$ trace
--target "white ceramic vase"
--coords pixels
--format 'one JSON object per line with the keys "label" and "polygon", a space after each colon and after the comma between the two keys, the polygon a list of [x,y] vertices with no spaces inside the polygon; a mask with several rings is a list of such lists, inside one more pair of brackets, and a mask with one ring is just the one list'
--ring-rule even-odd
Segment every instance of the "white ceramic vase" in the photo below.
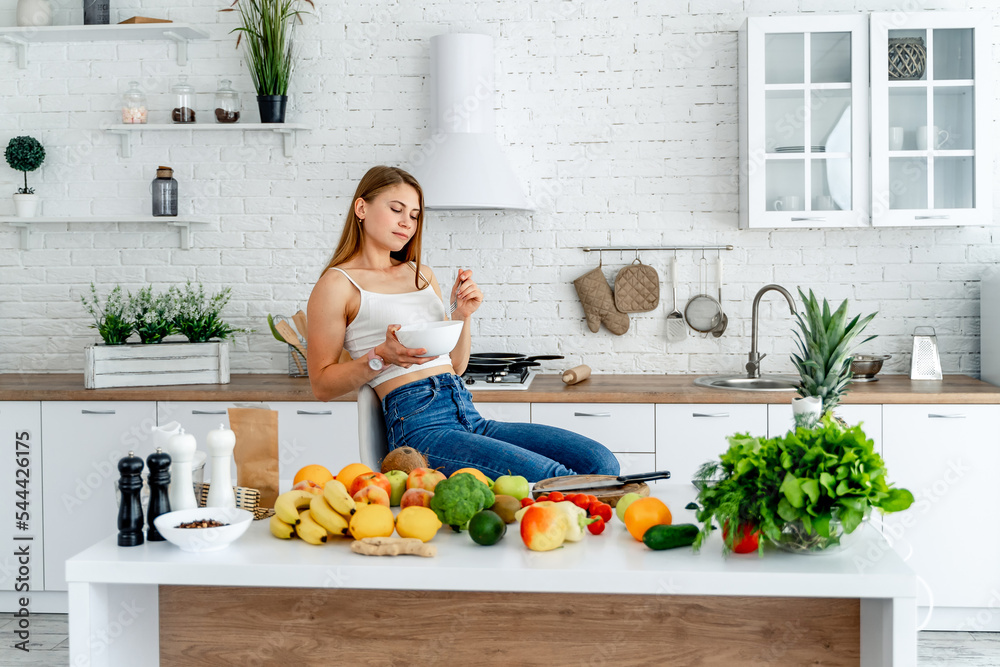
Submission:
{"label": "white ceramic vase", "polygon": [[817,424],[822,413],[822,400],[817,397],[796,397],[792,399],[793,418],[795,427],[813,428]]}
{"label": "white ceramic vase", "polygon": [[49,0],[18,0],[16,11],[16,22],[18,26],[32,27],[37,26],[48,26],[52,24],[52,8]]}
{"label": "white ceramic vase", "polygon": [[17,217],[33,217],[36,215],[39,203],[39,197],[35,194],[14,194],[13,196],[15,207]]}

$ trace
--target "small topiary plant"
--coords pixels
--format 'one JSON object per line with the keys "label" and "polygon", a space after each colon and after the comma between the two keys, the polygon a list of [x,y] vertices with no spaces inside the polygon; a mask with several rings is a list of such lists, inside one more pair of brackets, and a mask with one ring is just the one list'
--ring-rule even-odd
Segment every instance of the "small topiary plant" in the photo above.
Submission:
{"label": "small topiary plant", "polygon": [[45,159],[45,150],[39,141],[29,136],[17,136],[10,140],[5,151],[5,158],[10,167],[24,173],[24,187],[18,189],[16,194],[34,194],[34,189],[27,186],[27,172],[37,170]]}

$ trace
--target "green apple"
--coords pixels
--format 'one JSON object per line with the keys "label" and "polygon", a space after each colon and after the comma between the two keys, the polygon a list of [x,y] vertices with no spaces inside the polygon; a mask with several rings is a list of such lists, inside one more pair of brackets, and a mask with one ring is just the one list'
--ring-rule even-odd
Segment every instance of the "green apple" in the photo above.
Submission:
{"label": "green apple", "polygon": [[400,470],[391,470],[385,473],[391,487],[390,500],[390,506],[400,506],[401,498],[406,489],[407,485],[408,473]]}
{"label": "green apple", "polygon": [[624,516],[626,511],[631,504],[642,497],[639,493],[629,492],[631,493],[624,494],[618,501],[615,508],[615,512],[617,517],[620,521],[624,522]]}
{"label": "green apple", "polygon": [[520,501],[530,495],[530,485],[528,481],[525,477],[517,475],[504,475],[499,477],[494,481],[492,489],[495,495],[505,495],[513,497]]}

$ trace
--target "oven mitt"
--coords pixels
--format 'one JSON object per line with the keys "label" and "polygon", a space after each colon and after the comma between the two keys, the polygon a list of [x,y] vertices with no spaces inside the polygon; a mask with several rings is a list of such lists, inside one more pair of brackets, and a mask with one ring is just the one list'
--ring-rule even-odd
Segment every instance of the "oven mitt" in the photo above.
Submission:
{"label": "oven mitt", "polygon": [[597,333],[602,322],[613,334],[622,335],[628,331],[630,323],[628,315],[617,310],[611,288],[608,284],[600,266],[573,281],[578,295],[583,306],[588,327],[593,332]]}
{"label": "oven mitt", "polygon": [[660,287],[658,274],[653,267],[643,264],[637,258],[632,264],[621,269],[617,274],[614,285],[614,296],[616,309],[624,313],[648,312],[656,308],[659,302]]}

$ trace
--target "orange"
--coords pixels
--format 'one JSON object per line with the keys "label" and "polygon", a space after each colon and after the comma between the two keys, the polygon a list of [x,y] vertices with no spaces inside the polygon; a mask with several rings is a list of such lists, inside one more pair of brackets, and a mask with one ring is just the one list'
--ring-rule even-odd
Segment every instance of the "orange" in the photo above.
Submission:
{"label": "orange", "polygon": [[493,484],[486,475],[478,469],[468,467],[457,470],[451,475],[452,477],[460,473],[467,473],[471,474],[489,487]]}
{"label": "orange", "polygon": [[297,484],[302,481],[307,480],[312,482],[322,487],[328,481],[334,478],[333,474],[323,465],[315,464],[310,464],[300,469],[294,477],[293,484]]}
{"label": "orange", "polygon": [[668,525],[672,523],[672,516],[668,507],[660,499],[653,497],[645,497],[631,503],[625,513],[624,520],[627,530],[636,540],[641,541],[646,531],[654,525]]}
{"label": "orange", "polygon": [[371,468],[362,463],[351,463],[340,470],[336,477],[337,480],[344,484],[347,489],[350,489],[352,483],[357,476],[366,473],[373,472]]}

